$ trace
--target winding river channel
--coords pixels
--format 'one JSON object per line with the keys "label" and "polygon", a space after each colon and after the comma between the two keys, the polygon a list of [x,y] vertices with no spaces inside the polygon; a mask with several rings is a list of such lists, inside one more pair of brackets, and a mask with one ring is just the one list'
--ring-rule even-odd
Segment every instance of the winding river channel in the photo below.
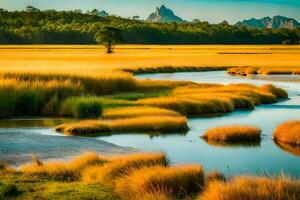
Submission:
{"label": "winding river channel", "polygon": [[[282,172],[294,176],[300,177],[300,149],[295,149],[288,147],[280,147],[273,142],[272,134],[277,125],[288,120],[300,119],[300,77],[283,75],[284,76],[264,76],[242,77],[229,76],[221,71],[219,72],[199,72],[152,74],[139,75],[138,78],[143,79],[149,78],[163,80],[185,80],[203,83],[220,83],[224,84],[239,83],[248,83],[259,85],[270,83],[283,88],[289,92],[290,99],[275,104],[258,106],[255,110],[251,111],[242,110],[233,112],[220,117],[204,118],[193,118],[188,121],[191,130],[185,135],[175,134],[156,136],[150,136],[146,134],[124,134],[93,138],[77,137],[66,137],[54,132],[53,127],[67,120],[59,119],[54,120],[48,119],[24,120],[20,119],[16,120],[0,120],[0,159],[16,165],[28,161],[30,155],[35,154],[44,159],[62,159],[79,153],[88,150],[96,151],[102,153],[125,153],[142,150],[143,151],[158,151],[167,153],[170,159],[172,164],[195,163],[199,163],[203,165],[206,170],[217,170],[221,171],[227,175],[240,174],[278,174]],[[260,144],[229,146],[219,146],[208,144],[199,137],[209,128],[224,125],[232,125],[234,124],[253,125],[262,129],[263,138]]]}

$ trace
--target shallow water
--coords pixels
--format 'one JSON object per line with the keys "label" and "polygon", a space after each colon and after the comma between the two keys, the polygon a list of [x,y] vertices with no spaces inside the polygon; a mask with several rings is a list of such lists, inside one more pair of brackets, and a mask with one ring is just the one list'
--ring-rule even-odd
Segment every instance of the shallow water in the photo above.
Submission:
{"label": "shallow water", "polygon": [[[240,77],[228,76],[223,72],[191,72],[189,73],[157,74],[143,75],[137,76],[142,79],[147,78],[165,80],[185,80],[208,83],[220,83],[224,84],[237,83],[249,83],[259,85],[270,83],[274,84],[285,89],[289,92],[290,99],[276,104],[268,105],[262,105],[251,111],[236,111],[221,117],[207,118],[199,118],[189,119],[189,126],[191,129],[186,135],[174,134],[159,136],[151,136],[144,134],[129,134],[115,135],[95,138],[73,137],[65,137],[56,133],[50,128],[58,124],[62,123],[61,119],[49,121],[45,120],[40,121],[36,120],[31,121],[21,120],[4,120],[0,121],[0,127],[11,127],[9,128],[0,128],[0,160],[8,161],[13,164],[18,164],[27,161],[30,155],[35,154],[42,158],[48,159],[63,158],[77,154],[82,151],[88,150],[92,150],[104,153],[123,153],[135,151],[131,148],[149,151],[159,151],[166,152],[174,164],[189,163],[200,163],[208,170],[218,169],[228,175],[237,174],[286,173],[295,176],[300,176],[300,148],[296,149],[284,147],[281,148],[275,144],[272,139],[272,133],[277,125],[288,120],[300,118],[300,83],[294,82],[300,80],[300,77],[293,76],[251,77]],[[261,143],[247,146],[218,146],[205,143],[200,137],[208,128],[224,125],[231,125],[234,124],[242,124],[258,126],[263,130],[263,138]]]}
{"label": "shallow water", "polygon": [[[147,78],[165,80],[187,80],[197,82],[230,84],[231,83],[249,83],[259,85],[270,83],[274,84],[285,89],[289,92],[290,99],[276,104],[259,106],[253,111],[237,111],[221,117],[189,119],[189,127],[192,129],[185,135],[178,135],[156,136],[152,137],[145,135],[130,134],[124,135],[115,135],[107,137],[101,137],[101,139],[122,146],[128,146],[145,150],[166,152],[173,163],[200,163],[204,166],[206,170],[219,170],[228,175],[237,174],[244,174],[279,173],[283,172],[295,176],[300,176],[300,155],[290,150],[284,150],[278,147],[272,140],[272,134],[276,126],[285,121],[300,118],[300,83],[290,82],[300,80],[300,77],[286,76],[273,76],[272,80],[268,77],[261,77],[255,76],[250,78],[244,77],[227,76],[224,72],[202,72],[196,73],[153,74],[137,76],[143,79]],[[200,137],[207,129],[212,127],[233,124],[242,124],[258,126],[262,129],[263,138],[260,144],[244,146],[218,146],[205,143]]]}
{"label": "shallow water", "polygon": [[62,123],[70,122],[72,120],[66,119],[15,119],[13,120],[0,120],[0,161],[10,163],[8,164],[17,165],[31,161],[31,156],[35,155],[44,160],[59,159],[65,159],[86,151],[94,151],[107,154],[119,154],[131,152],[135,150],[129,148],[125,148],[103,141],[85,137],[66,137],[53,131],[53,127]]}

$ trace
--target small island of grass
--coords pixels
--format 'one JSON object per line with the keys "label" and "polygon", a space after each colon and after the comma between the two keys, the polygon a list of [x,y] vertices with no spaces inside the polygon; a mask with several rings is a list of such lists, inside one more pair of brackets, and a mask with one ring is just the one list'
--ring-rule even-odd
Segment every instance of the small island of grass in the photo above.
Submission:
{"label": "small island of grass", "polygon": [[285,143],[291,145],[295,145],[300,146],[300,121],[290,121],[285,123],[284,123],[277,127],[274,133],[274,138],[275,142]]}
{"label": "small island of grass", "polygon": [[250,126],[243,126],[237,125],[239,126],[228,126],[212,128],[206,131],[204,135],[202,137],[203,139],[209,142],[222,143],[233,143],[254,142],[259,142],[261,138],[261,130],[258,128]]}
{"label": "small island of grass", "polygon": [[57,127],[56,126],[56,131],[61,132],[67,135],[86,135],[90,136],[94,134],[109,133],[113,132],[118,133],[126,133],[130,132],[134,133],[145,132],[158,132],[162,133],[175,132],[185,132],[188,130],[187,121],[186,117],[176,116],[148,116],[146,117],[137,117],[124,119],[108,120],[101,120],[103,119],[95,120],[89,120],[83,121],[76,123],[71,123],[63,124]]}

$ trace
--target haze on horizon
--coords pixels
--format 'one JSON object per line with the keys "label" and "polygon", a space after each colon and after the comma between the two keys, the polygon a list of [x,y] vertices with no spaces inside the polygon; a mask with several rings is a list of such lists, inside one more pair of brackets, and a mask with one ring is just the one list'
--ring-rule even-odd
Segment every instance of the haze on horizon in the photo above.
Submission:
{"label": "haze on horizon", "polygon": [[150,13],[154,11],[156,7],[163,4],[170,8],[179,16],[186,20],[199,19],[202,21],[207,21],[213,23],[218,23],[224,20],[228,20],[231,24],[244,19],[255,18],[259,18],[267,16],[271,16],[280,15],[293,18],[300,21],[300,0],[183,0],[130,0],[130,2],[127,0],[63,0],[65,1],[57,0],[0,0],[0,8],[11,10],[24,10],[26,6],[30,5],[43,10],[47,9],[68,10],[80,9],[84,11],[93,9],[104,10],[111,14],[113,14],[124,17],[130,17],[137,15],[144,19],[146,19]]}

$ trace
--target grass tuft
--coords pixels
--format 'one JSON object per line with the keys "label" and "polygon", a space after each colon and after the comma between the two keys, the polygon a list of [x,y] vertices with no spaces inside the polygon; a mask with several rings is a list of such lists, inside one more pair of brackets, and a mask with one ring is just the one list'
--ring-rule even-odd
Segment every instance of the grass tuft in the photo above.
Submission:
{"label": "grass tuft", "polygon": [[135,170],[145,167],[158,166],[168,166],[168,160],[165,154],[157,153],[142,153],[140,154],[136,154],[124,156],[114,156],[109,159],[109,163],[103,166],[99,166],[89,167],[84,170],[82,174],[82,178],[84,182],[100,182],[108,184],[113,185],[117,179],[129,174]]}
{"label": "grass tuft", "polygon": [[261,130],[255,127],[249,126],[225,126],[223,127],[219,127],[210,129],[206,131],[202,138],[207,141],[218,142],[230,143],[233,142],[247,142],[260,141],[261,138],[260,133],[261,135]]}
{"label": "grass tuft", "polygon": [[56,131],[61,132],[67,135],[83,135],[90,136],[103,133],[109,133],[113,132],[118,133],[126,133],[131,132],[135,133],[144,132],[156,132],[160,133],[181,132],[185,132],[188,130],[187,121],[186,117],[172,116],[149,116],[145,117],[137,117],[125,119],[107,120],[97,120],[83,121],[76,123],[71,123],[63,124],[55,128]]}
{"label": "grass tuft", "polygon": [[171,110],[160,108],[155,107],[139,106],[135,106],[133,107],[129,107],[117,108],[109,109],[105,110],[102,116],[103,118],[110,119],[130,118],[134,117],[151,116],[175,116],[179,117],[180,115],[179,113]]}
{"label": "grass tuft", "polygon": [[88,167],[96,165],[101,166],[107,162],[107,161],[104,157],[100,157],[94,153],[85,153],[75,158],[68,163],[60,162],[53,162],[43,163],[37,159],[33,160],[32,164],[28,164],[20,166],[20,170],[23,174],[31,176],[36,176],[38,177],[52,179],[62,181],[73,181],[78,180],[81,176],[81,171]]}
{"label": "grass tuft", "polygon": [[284,143],[292,145],[300,145],[300,121],[291,121],[282,124],[278,126],[274,132],[274,140],[278,142]]}
{"label": "grass tuft", "polygon": [[138,199],[140,195],[148,194],[148,193],[152,194],[158,191],[162,191],[165,196],[170,196],[174,198],[186,198],[194,195],[199,193],[203,189],[204,185],[204,175],[202,167],[197,165],[192,165],[188,166],[181,166],[168,168],[159,166],[144,168],[135,171],[129,175],[124,177],[117,180],[115,188],[116,192],[125,199]]}
{"label": "grass tuft", "polygon": [[300,199],[300,181],[295,181],[285,177],[274,178],[260,177],[239,177],[227,183],[215,181],[210,183],[203,193],[199,196],[198,200],[296,200]]}

